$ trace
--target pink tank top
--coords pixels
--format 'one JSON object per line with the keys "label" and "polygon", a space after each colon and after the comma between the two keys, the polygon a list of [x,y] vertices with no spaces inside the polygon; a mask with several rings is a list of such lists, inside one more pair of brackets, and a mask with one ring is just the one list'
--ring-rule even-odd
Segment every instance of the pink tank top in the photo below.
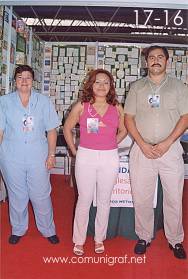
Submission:
{"label": "pink tank top", "polygon": [[[92,105],[88,103],[84,103],[84,110],[80,118],[79,125],[80,123],[80,146],[85,148],[97,150],[107,150],[116,149],[117,147],[117,141],[116,136],[119,123],[119,116],[118,111],[116,106],[110,105],[108,107],[106,112],[104,116],[100,116]],[[90,121],[90,118],[97,118],[98,120],[99,125],[97,133],[89,132],[88,131],[87,122]]]}

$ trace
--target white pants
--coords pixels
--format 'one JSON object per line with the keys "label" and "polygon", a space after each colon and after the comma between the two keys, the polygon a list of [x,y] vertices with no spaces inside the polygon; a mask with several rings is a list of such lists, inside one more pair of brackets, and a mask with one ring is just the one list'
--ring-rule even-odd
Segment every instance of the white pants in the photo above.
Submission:
{"label": "white pants", "polygon": [[74,223],[73,236],[73,242],[77,244],[82,245],[85,243],[89,218],[89,213],[90,207],[94,197],[95,189],[97,196],[97,210],[95,222],[95,242],[102,242],[106,237],[110,207],[111,194],[117,178],[119,169],[119,158],[117,149],[111,150],[95,150],[79,147],[76,156],[75,173],[78,190],[78,199],[76,207]]}
{"label": "white pants", "polygon": [[182,199],[184,180],[184,164],[182,156],[183,150],[179,141],[172,144],[169,150],[161,157],[157,159],[149,159],[143,154],[138,145],[135,142],[130,154],[130,174],[132,191],[135,210],[135,230],[139,238],[150,242],[153,236],[154,217],[153,204],[154,195],[157,177],[160,175],[163,191],[163,202],[164,224],[165,234],[170,244],[174,245],[183,241],[184,235],[182,223]]}

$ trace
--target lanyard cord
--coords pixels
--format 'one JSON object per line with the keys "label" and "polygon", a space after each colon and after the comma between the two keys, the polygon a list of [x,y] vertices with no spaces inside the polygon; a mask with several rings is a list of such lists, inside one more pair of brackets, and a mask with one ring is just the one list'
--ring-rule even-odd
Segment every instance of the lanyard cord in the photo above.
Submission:
{"label": "lanyard cord", "polygon": [[27,116],[30,116],[30,110],[31,112],[30,107],[30,97],[29,99],[27,112]]}
{"label": "lanyard cord", "polygon": [[[24,108],[27,109],[27,116],[29,116],[31,111],[30,101],[31,95],[30,95],[28,103],[28,106]],[[17,99],[19,99],[20,100],[20,104],[21,103],[21,99],[19,95],[19,92],[17,95]]]}
{"label": "lanyard cord", "polygon": [[107,103],[103,103],[98,109],[98,113],[97,110],[94,106],[94,108],[96,112],[95,114],[92,114],[92,108],[89,102],[88,109],[88,113],[89,113],[91,117],[96,117],[94,116],[98,115],[100,119],[101,118],[105,115],[104,114],[102,115],[99,114],[103,112],[103,108],[107,105],[109,105]]}
{"label": "lanyard cord", "polygon": [[168,79],[168,76],[167,76],[163,83],[155,90],[153,88],[151,84],[151,82],[149,79],[149,84],[153,94],[155,95],[160,89],[164,86]]}
{"label": "lanyard cord", "polygon": [[97,111],[93,116],[92,112],[92,108],[89,102],[88,108],[88,112],[91,117],[95,117],[98,113]]}

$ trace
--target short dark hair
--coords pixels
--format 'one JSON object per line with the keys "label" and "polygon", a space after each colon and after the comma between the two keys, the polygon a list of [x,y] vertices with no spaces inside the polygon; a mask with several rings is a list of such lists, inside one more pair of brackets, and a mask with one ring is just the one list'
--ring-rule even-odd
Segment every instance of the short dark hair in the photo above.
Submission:
{"label": "short dark hair", "polygon": [[14,79],[16,79],[17,74],[21,74],[22,72],[26,71],[30,72],[34,80],[34,72],[32,68],[28,65],[22,65],[18,66],[15,70],[14,77]]}
{"label": "short dark hair", "polygon": [[155,45],[153,45],[151,46],[150,47],[146,49],[145,54],[145,60],[147,61],[149,55],[151,51],[155,50],[156,49],[161,49],[163,52],[166,58],[167,61],[169,58],[169,54],[167,48],[163,46]]}

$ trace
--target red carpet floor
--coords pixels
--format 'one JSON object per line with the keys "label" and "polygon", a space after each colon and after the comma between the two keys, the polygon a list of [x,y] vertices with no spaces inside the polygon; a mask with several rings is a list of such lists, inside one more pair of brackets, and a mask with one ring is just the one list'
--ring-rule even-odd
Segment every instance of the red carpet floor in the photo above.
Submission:
{"label": "red carpet floor", "polygon": [[[139,257],[134,255],[133,250],[136,240],[128,240],[122,237],[118,237],[105,242],[106,251],[104,255],[97,256],[93,251],[93,241],[91,237],[88,237],[85,249],[85,257],[75,257],[72,252],[72,242],[71,238],[72,232],[72,224],[74,201],[74,190],[64,180],[63,176],[52,175],[52,180],[53,190],[52,195],[55,221],[57,229],[57,233],[62,241],[59,245],[52,245],[44,238],[40,234],[36,228],[31,207],[29,207],[30,217],[29,229],[27,233],[21,240],[19,244],[14,246],[7,243],[8,236],[10,235],[10,228],[8,216],[8,209],[7,202],[1,204],[1,264],[0,279],[68,279],[79,278],[100,279],[104,278],[149,279],[183,279],[188,278],[188,260],[179,260],[174,257],[168,246],[162,230],[158,231],[156,239],[153,241],[151,246],[147,251],[145,258],[143,256]],[[183,215],[185,234],[184,245],[188,253],[188,180],[184,189]]]}

